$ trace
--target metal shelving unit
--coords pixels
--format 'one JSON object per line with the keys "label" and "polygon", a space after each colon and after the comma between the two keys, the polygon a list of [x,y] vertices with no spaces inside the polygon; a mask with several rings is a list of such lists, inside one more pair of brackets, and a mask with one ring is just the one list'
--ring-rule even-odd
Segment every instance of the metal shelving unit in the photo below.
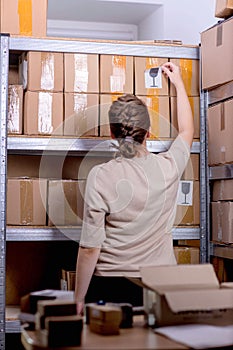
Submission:
{"label": "metal shelving unit", "polygon": [[[15,241],[61,241],[71,239],[78,241],[80,236],[80,228],[68,228],[6,227],[5,212],[6,214],[6,162],[7,154],[60,154],[69,153],[69,155],[84,155],[90,152],[94,155],[109,155],[112,150],[110,144],[113,140],[87,139],[79,139],[56,137],[57,138],[43,137],[26,137],[22,136],[14,137],[11,136],[7,137],[6,128],[7,104],[7,95],[9,60],[9,53],[18,54],[23,51],[43,51],[85,53],[112,54],[122,55],[163,57],[176,58],[199,59],[199,47],[194,46],[164,45],[129,42],[109,42],[103,41],[97,42],[89,40],[63,39],[45,38],[47,39],[17,37],[1,36],[1,82],[0,86],[1,90],[1,175],[0,182],[1,190],[1,229],[0,286],[0,350],[4,343],[4,337],[5,331],[10,332],[15,332],[20,331],[19,322],[5,322],[5,248],[6,242]],[[174,240],[185,239],[200,239],[201,245],[201,262],[206,262],[208,254],[208,248],[206,244],[206,193],[204,189],[204,184],[206,184],[205,150],[205,122],[205,109],[203,105],[201,96],[201,129],[200,142],[193,142],[193,144],[191,152],[200,154],[200,177],[201,181],[200,188],[200,192],[201,222],[200,227],[175,227],[172,232]],[[164,151],[169,148],[171,141],[156,141],[148,140],[147,144],[149,151],[157,153]]]}
{"label": "metal shelving unit", "polygon": [[[206,99],[207,103],[206,105],[206,109],[212,105],[225,101],[229,99],[233,98],[233,81],[230,82],[215,88],[209,91],[204,92]],[[233,179],[233,164],[222,164],[224,165],[211,166],[207,167],[208,169],[208,181],[220,180]],[[221,243],[211,242],[211,240],[209,245],[210,249],[210,255],[223,258],[233,259],[233,245]],[[208,236],[211,237],[209,228]],[[208,210],[210,211],[209,207],[210,203],[208,203]],[[210,195],[206,198],[210,199]],[[210,222],[209,227],[210,229]]]}

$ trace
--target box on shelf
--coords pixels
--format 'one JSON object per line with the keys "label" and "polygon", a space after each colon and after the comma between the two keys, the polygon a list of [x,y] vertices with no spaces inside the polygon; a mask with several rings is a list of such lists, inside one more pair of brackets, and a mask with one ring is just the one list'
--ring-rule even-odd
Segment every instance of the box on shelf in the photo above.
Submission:
{"label": "box on shelf", "polygon": [[175,256],[178,264],[199,264],[200,262],[200,249],[197,247],[178,246],[175,246],[174,249]]}
{"label": "box on shelf", "polygon": [[39,2],[36,0],[1,0],[0,3],[0,28],[1,33],[8,33],[12,35],[30,36],[39,37],[46,37],[47,31],[47,0],[40,0]]}
{"label": "box on shelf", "polygon": [[133,85],[133,56],[105,55],[100,55],[100,93],[108,93],[117,94],[130,93],[132,94],[134,90]]}
{"label": "box on shelf", "polygon": [[[194,121],[194,139],[199,139],[200,137],[200,97],[198,96],[189,96],[189,100],[193,115]],[[171,137],[173,138],[177,136],[178,132],[177,110],[177,98],[172,96],[171,98],[170,96],[171,112]]]}
{"label": "box on shelf", "polygon": [[23,113],[23,86],[21,85],[9,85],[8,88],[8,107],[7,124],[8,134],[22,134],[22,127]]}
{"label": "box on shelf", "polygon": [[81,137],[94,136],[98,136],[98,128],[99,106],[99,98],[98,94],[91,94],[69,93],[64,93],[64,136],[77,136]]}
{"label": "box on shelf", "polygon": [[49,180],[48,183],[48,226],[74,226],[81,225],[83,216],[83,207],[84,201],[83,197],[85,188],[85,180]]}
{"label": "box on shelf", "polygon": [[19,69],[18,65],[9,65],[8,78],[8,85],[19,85]]}
{"label": "box on shelf", "polygon": [[175,220],[174,225],[182,226],[187,225],[200,225],[200,196],[199,181],[180,180],[180,184],[177,199],[177,207]]}
{"label": "box on shelf", "polygon": [[40,91],[41,92],[34,92],[28,91],[25,93],[24,104],[24,134],[29,135],[63,135],[63,93],[56,93]]}
{"label": "box on shelf", "polygon": [[112,103],[112,102],[116,101],[119,96],[120,95],[110,94],[106,95],[102,94],[100,96],[100,103],[99,116],[100,132],[100,136],[103,137],[105,136],[110,137],[110,130],[108,112],[110,107]]}
{"label": "box on shelf", "polygon": [[216,180],[213,182],[212,195],[212,200],[215,201],[228,201],[233,200],[233,179],[227,179],[225,180]]}
{"label": "box on shelf", "polygon": [[215,0],[215,17],[225,18],[233,15],[233,0]]}
{"label": "box on shelf", "polygon": [[223,21],[217,23],[217,24],[201,33],[201,52],[202,68],[201,72],[202,76],[202,89],[210,89],[217,86],[224,84],[233,80],[233,42],[232,38],[233,26],[233,18]]}
{"label": "box on shelf", "polygon": [[229,163],[233,162],[233,141],[232,137],[233,123],[232,113],[233,115],[233,98],[222,103],[219,103],[209,108],[207,113],[208,123],[208,159],[209,165],[217,165],[222,164]]}
{"label": "box on shelf", "polygon": [[183,180],[195,180],[199,181],[200,177],[200,158],[199,154],[197,154],[191,153],[190,156],[188,163],[181,178]]}
{"label": "box on shelf", "polygon": [[75,290],[75,285],[76,273],[75,269],[74,271],[70,271],[68,270],[62,269],[61,274],[61,279],[60,283],[61,287],[61,290]]}
{"label": "box on shelf", "polygon": [[[171,62],[180,67],[181,74],[185,87],[188,96],[199,96],[200,94],[199,81],[199,60],[186,59],[182,58],[180,59],[170,59],[170,63]],[[170,96],[176,96],[176,90],[173,84],[170,84]]]}
{"label": "box on shelf", "polygon": [[221,202],[211,202],[212,216],[212,240],[214,241],[226,243],[233,243],[233,202],[231,201],[223,201]]}
{"label": "box on shelf", "polygon": [[63,53],[47,52],[42,52],[30,51],[27,53],[23,53],[20,58],[19,69],[19,77],[21,84],[23,84],[25,89],[32,91],[44,91],[59,92],[63,92],[63,79],[64,81],[63,72]]}
{"label": "box on shelf", "polygon": [[138,97],[147,105],[150,117],[151,124],[150,133],[150,137],[151,139],[160,138],[170,138],[170,118],[169,101],[169,97],[167,96],[142,96],[138,95],[137,97]]}
{"label": "box on shelf", "polygon": [[[165,58],[149,57],[134,57],[135,71],[135,94],[137,95],[148,96],[159,96],[168,95],[168,81],[162,73],[162,88],[150,87],[146,87],[145,80],[145,76],[146,72],[152,68],[156,68],[159,67],[168,61],[169,60]],[[153,82],[152,80],[152,84],[153,86]]]}
{"label": "box on shelf", "polygon": [[46,226],[46,208],[47,186],[47,179],[17,178],[8,178],[7,185],[7,225],[31,225]]}
{"label": "box on shelf", "polygon": [[150,266],[141,268],[141,277],[143,285],[146,290],[154,291],[156,301],[152,308],[156,321],[156,326],[164,326],[181,324],[196,323],[219,325],[226,325],[232,323],[233,311],[233,288],[221,288],[214,270],[212,264],[179,264],[181,265],[163,266]]}
{"label": "box on shelf", "polygon": [[99,55],[95,54],[85,54],[79,53],[81,54],[64,53],[64,92],[90,93],[99,93]]}

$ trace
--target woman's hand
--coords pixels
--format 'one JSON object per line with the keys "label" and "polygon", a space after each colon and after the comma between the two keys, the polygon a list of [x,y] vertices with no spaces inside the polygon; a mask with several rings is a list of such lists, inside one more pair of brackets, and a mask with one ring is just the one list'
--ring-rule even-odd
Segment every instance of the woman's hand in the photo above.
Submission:
{"label": "woman's hand", "polygon": [[167,62],[161,66],[161,68],[165,76],[169,78],[170,80],[174,85],[177,89],[180,85],[183,85],[183,81],[180,72],[180,68],[176,65],[170,62]]}
{"label": "woman's hand", "polygon": [[84,313],[84,301],[79,301],[76,303],[76,307],[77,315],[81,315],[81,317]]}

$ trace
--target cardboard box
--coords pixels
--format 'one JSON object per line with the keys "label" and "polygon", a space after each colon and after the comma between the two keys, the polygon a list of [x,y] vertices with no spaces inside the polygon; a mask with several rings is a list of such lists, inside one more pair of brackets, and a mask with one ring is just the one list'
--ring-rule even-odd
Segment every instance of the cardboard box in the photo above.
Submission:
{"label": "cardboard box", "polygon": [[8,78],[8,85],[19,85],[19,69],[18,65],[9,65]]}
{"label": "cardboard box", "polygon": [[168,95],[168,80],[164,77],[166,76],[162,75],[162,88],[147,88],[145,82],[145,77],[146,71],[150,70],[152,68],[159,67],[168,61],[169,60],[165,58],[151,57],[134,57],[135,73],[135,94],[137,95],[150,96],[159,96]]}
{"label": "cardboard box", "polygon": [[215,201],[228,201],[233,200],[233,179],[228,179],[226,180],[216,180],[213,182],[212,195],[212,200]]}
{"label": "cardboard box", "polygon": [[62,300],[39,300],[37,303],[37,311],[35,317],[35,323],[36,329],[44,329],[45,325],[46,317],[51,316],[67,316],[76,315],[77,311],[76,310],[76,304],[74,301]]}
{"label": "cardboard box", "polygon": [[201,72],[202,78],[202,89],[210,89],[217,86],[228,82],[233,80],[233,42],[232,38],[233,26],[233,18],[227,19],[229,20],[222,21],[218,23],[212,27],[201,33],[201,52],[202,68]]}
{"label": "cardboard box", "polygon": [[233,124],[233,120],[232,116],[233,112],[233,99],[226,101],[222,103],[219,103],[209,108],[207,113],[208,123],[208,161],[209,165],[215,165],[229,163],[233,162],[233,140],[232,136]]}
{"label": "cardboard box", "polygon": [[150,117],[151,125],[150,131],[150,135],[149,139],[171,138],[170,137],[170,118],[169,101],[169,97],[167,96],[136,96],[138,97],[147,105]]}
{"label": "cardboard box", "polygon": [[[197,96],[189,96],[189,100],[194,120],[194,139],[199,139],[200,137],[200,98]],[[171,111],[171,137],[174,138],[178,135],[178,130],[177,111],[177,98],[175,97],[170,97]]]}
{"label": "cardboard box", "polygon": [[176,246],[174,249],[175,256],[178,264],[199,264],[200,262],[200,249],[197,247]]}
{"label": "cardboard box", "polygon": [[112,335],[119,334],[119,330],[120,324],[122,320],[122,312],[121,307],[117,306],[101,305],[90,305],[89,308],[89,327],[92,332],[101,334],[106,335]]}
{"label": "cardboard box", "polygon": [[8,178],[7,185],[7,225],[31,225],[46,226],[46,208],[47,186],[47,179],[15,178]]}
{"label": "cardboard box", "polygon": [[76,226],[82,224],[83,212],[84,197],[85,185],[85,180],[48,180],[48,220],[49,218],[48,226]]}
{"label": "cardboard box", "polygon": [[63,93],[42,92],[34,92],[28,91],[25,93],[24,106],[24,134],[29,135],[63,135]]}
{"label": "cardboard box", "polygon": [[154,291],[156,296],[156,302],[154,305],[154,311],[156,322],[156,326],[163,326],[192,323],[220,325],[232,324],[233,314],[233,288],[220,288],[220,286],[212,265],[210,264],[179,264],[181,265],[163,266],[153,266],[141,267],[141,277],[144,288]]}
{"label": "cardboard box", "polygon": [[29,51],[27,54],[23,53],[20,58],[19,71],[19,77],[21,84],[23,84],[25,89],[32,91],[42,91],[59,92],[63,92],[63,77],[64,73],[63,64],[63,53],[43,52]]}
{"label": "cardboard box", "polygon": [[225,18],[233,15],[233,0],[215,0],[215,17]]}
{"label": "cardboard box", "polygon": [[[185,181],[180,181],[180,185],[178,193],[177,202],[177,208],[176,215],[174,223],[175,226],[194,225],[199,225],[200,223],[200,196],[199,181],[193,181],[183,180]],[[187,199],[185,196],[185,192],[183,192],[182,187],[182,183],[184,187],[186,183],[188,187],[189,185],[189,190],[187,194]]]}
{"label": "cardboard box", "polygon": [[36,0],[0,0],[0,27],[1,33],[7,33],[15,35],[41,37],[45,37],[47,33],[47,0],[40,0],[39,2]]}
{"label": "cardboard box", "polygon": [[190,156],[188,163],[181,178],[183,180],[194,180],[199,181],[200,177],[200,155],[198,154],[191,153]]}
{"label": "cardboard box", "polygon": [[63,269],[62,268],[61,275],[61,279],[60,283],[61,285],[61,290],[75,290],[76,276],[76,271],[71,271]]}
{"label": "cardboard box", "polygon": [[212,202],[211,204],[212,216],[212,240],[214,241],[226,243],[233,243],[233,202],[227,201],[225,202]]}
{"label": "cardboard box", "polygon": [[113,101],[116,101],[119,96],[117,95],[111,94],[113,95],[108,94],[108,95],[101,94],[100,97],[100,105],[99,114],[100,132],[100,136],[103,137],[110,137],[110,130],[108,112],[110,107]]}
{"label": "cardboard box", "polygon": [[7,126],[8,134],[22,134],[22,130],[23,126],[22,124],[23,116],[23,86],[21,85],[9,85],[8,88],[8,109],[7,122]]}
{"label": "cardboard box", "polygon": [[[180,67],[181,74],[188,97],[189,96],[199,96],[200,94],[199,79],[199,60],[195,60],[182,58],[180,59],[170,59],[170,63],[171,62]],[[170,84],[170,96],[176,96],[176,90],[173,84]]]}
{"label": "cardboard box", "polygon": [[39,331],[41,343],[42,346],[46,348],[60,348],[77,347],[81,345],[81,337],[83,326],[83,320],[82,316],[76,315],[70,316],[52,316],[46,317],[45,321],[45,325],[46,329]]}
{"label": "cardboard box", "polygon": [[76,136],[81,137],[94,136],[98,136],[98,128],[99,106],[99,96],[96,94],[89,94],[69,93],[65,93],[64,96],[64,136]]}
{"label": "cardboard box", "polygon": [[100,93],[111,93],[115,94],[130,93],[132,94],[134,92],[133,79],[133,56],[103,55],[100,55]]}
{"label": "cardboard box", "polygon": [[65,78],[64,85],[64,92],[90,93],[99,93],[99,55],[95,54],[80,54],[64,53],[64,74]]}

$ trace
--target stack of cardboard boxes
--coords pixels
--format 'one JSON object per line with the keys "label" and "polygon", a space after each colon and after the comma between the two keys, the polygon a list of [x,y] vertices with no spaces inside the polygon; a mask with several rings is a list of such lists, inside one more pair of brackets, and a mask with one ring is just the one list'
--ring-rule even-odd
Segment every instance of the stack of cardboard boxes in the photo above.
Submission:
{"label": "stack of cardboard boxes", "polygon": [[[233,43],[232,39],[233,23],[233,18],[231,17],[219,22],[214,26],[201,33],[202,51],[202,86],[204,90],[211,90],[218,88],[219,94],[230,84],[233,82]],[[208,158],[209,166],[218,166],[233,163],[233,143],[232,139],[233,121],[232,115],[233,113],[233,94],[227,99],[210,106],[208,109]],[[233,198],[232,187],[232,179],[213,181],[212,201],[211,205],[212,229],[212,240],[218,242],[229,243],[233,243],[233,232],[232,228],[233,208],[232,202]],[[226,3],[223,7],[223,1],[217,1],[216,6],[216,17],[224,17],[225,10],[232,11]]]}

